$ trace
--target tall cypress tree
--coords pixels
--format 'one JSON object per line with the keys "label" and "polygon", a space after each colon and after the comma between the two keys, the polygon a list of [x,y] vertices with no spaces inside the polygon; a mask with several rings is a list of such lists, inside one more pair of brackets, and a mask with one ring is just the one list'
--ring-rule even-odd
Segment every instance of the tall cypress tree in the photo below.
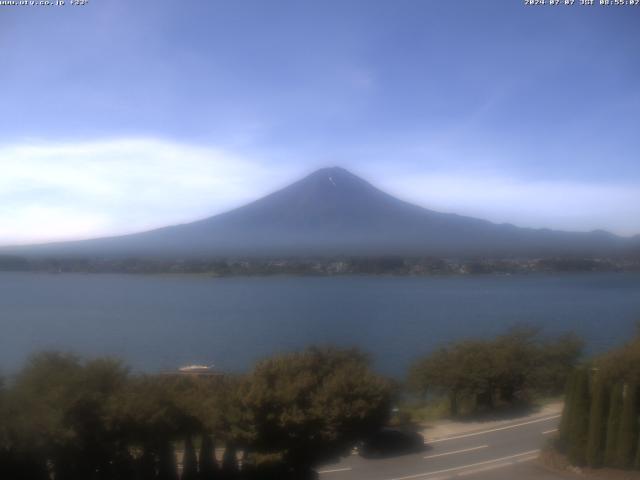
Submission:
{"label": "tall cypress tree", "polygon": [[628,383],[625,387],[623,395],[623,403],[619,429],[616,462],[617,467],[628,468],[633,464],[638,431],[637,385],[634,383]]}
{"label": "tall cypress tree", "polygon": [[201,441],[201,446],[199,458],[199,464],[200,480],[214,480],[218,477],[217,473],[218,469],[217,462],[215,456],[215,443],[211,436],[204,434]]}
{"label": "tall cypress tree", "polygon": [[568,453],[570,461],[576,465],[584,465],[586,460],[586,451],[588,434],[589,414],[589,406],[590,402],[589,393],[589,372],[586,368],[582,368],[577,371],[572,397],[571,408],[569,423],[569,446]]}
{"label": "tall cypress tree", "polygon": [[572,404],[575,385],[575,380],[577,375],[577,371],[573,371],[568,378],[565,393],[565,401],[559,428],[559,442],[558,446],[562,452],[566,452],[569,443],[570,429],[569,429],[571,413],[572,412],[571,408]]}
{"label": "tall cypress tree", "polygon": [[183,468],[182,473],[181,480],[198,480],[197,459],[195,450],[190,435],[187,435],[185,441],[183,459]]}
{"label": "tall cypress tree", "polygon": [[609,403],[609,410],[607,422],[607,427],[604,460],[604,464],[608,466],[614,466],[616,462],[618,435],[620,424],[620,420],[622,408],[622,400],[623,384],[617,384],[612,387]]}
{"label": "tall cypress tree", "polygon": [[607,417],[607,402],[609,398],[609,393],[602,373],[596,373],[593,379],[593,384],[591,396],[592,397],[589,421],[588,438],[586,456],[586,462],[591,467],[598,467],[602,466],[604,458],[604,447],[607,427],[606,423]]}

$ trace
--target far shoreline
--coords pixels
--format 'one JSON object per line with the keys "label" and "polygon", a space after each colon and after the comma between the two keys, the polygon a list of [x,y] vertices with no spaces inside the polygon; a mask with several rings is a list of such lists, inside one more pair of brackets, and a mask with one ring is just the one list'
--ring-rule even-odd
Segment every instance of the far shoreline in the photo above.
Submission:
{"label": "far shoreline", "polygon": [[205,276],[218,278],[235,277],[262,277],[280,275],[303,277],[328,277],[349,275],[396,276],[433,276],[437,277],[494,275],[503,276],[548,273],[640,272],[640,256],[595,256],[563,255],[532,257],[501,257],[479,256],[455,257],[383,255],[373,256],[298,257],[246,257],[210,258],[112,257],[108,258],[58,257],[25,257],[0,255],[0,272],[35,272],[55,274],[66,273],[102,273]]}
{"label": "far shoreline", "polygon": [[458,278],[502,278],[515,277],[519,278],[528,277],[564,277],[576,275],[591,275],[595,276],[605,274],[640,274],[640,270],[561,271],[541,271],[506,273],[497,272],[477,273],[426,273],[422,274],[402,273],[352,273],[330,274],[306,273],[288,273],[284,272],[268,273],[254,273],[219,275],[214,273],[178,272],[141,272],[119,271],[69,271],[53,272],[41,270],[20,271],[0,270],[0,275],[9,274],[15,274],[49,276],[53,278],[59,275],[88,276],[121,276],[157,278],[212,279],[210,280],[235,279],[302,278],[417,278],[447,279]]}

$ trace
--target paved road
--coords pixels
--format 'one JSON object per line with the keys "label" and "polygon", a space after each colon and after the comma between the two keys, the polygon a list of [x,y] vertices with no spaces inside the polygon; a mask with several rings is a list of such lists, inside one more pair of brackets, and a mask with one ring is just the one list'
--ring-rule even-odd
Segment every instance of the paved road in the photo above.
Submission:
{"label": "paved road", "polygon": [[482,479],[555,480],[563,477],[548,472],[536,465],[534,461],[538,457],[539,450],[546,440],[555,433],[559,419],[559,414],[518,421],[495,428],[443,438],[427,442],[425,450],[421,453],[374,460],[364,459],[357,455],[353,455],[336,464],[322,467],[319,471],[321,480],[439,480],[468,477],[475,479]]}

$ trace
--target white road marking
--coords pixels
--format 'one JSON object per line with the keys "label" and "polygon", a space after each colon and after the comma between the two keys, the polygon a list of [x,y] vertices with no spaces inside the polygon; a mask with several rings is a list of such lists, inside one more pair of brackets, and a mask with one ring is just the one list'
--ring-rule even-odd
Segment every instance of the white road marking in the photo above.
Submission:
{"label": "white road marking", "polygon": [[561,415],[552,416],[543,418],[517,424],[500,427],[483,431],[466,434],[453,436],[445,438],[428,441],[425,441],[425,444],[430,444],[453,440],[463,438],[481,435],[493,432],[505,430],[519,427],[551,420],[556,419],[561,417]]}
{"label": "white road marking", "polygon": [[321,475],[322,474],[336,473],[339,472],[350,471],[353,469],[350,467],[344,467],[346,468],[341,468],[331,469],[319,471],[317,473]]}
{"label": "white road marking", "polygon": [[458,473],[456,476],[462,477],[479,473],[489,471],[506,467],[513,465],[513,462],[502,462],[504,463],[499,463],[474,469]]}
{"label": "white road marking", "polygon": [[543,435],[545,435],[557,432],[558,431],[557,427],[556,429],[547,430],[542,432]]}
{"label": "white road marking", "polygon": [[534,460],[538,458],[538,455],[532,455],[532,456],[521,458],[514,461],[517,463],[519,463],[526,462]]}
{"label": "white road marking", "polygon": [[389,480],[408,480],[418,478],[427,477],[427,476],[467,469],[473,467],[501,462],[519,457],[528,456],[539,453],[539,450],[533,450],[499,458],[470,464],[466,465],[428,472],[393,478]]}
{"label": "white road marking", "polygon": [[488,445],[480,445],[482,446],[473,447],[459,450],[430,455],[429,456],[425,456],[424,459],[428,459],[433,458],[450,455],[467,452],[473,451],[481,449],[488,448]]}

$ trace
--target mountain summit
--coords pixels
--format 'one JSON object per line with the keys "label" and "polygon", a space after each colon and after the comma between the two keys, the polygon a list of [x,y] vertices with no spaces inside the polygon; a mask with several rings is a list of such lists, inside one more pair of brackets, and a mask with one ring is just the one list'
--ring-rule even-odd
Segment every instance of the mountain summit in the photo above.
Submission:
{"label": "mountain summit", "polygon": [[286,187],[240,208],[195,222],[125,236],[18,248],[21,254],[67,255],[112,257],[117,256],[219,257],[226,256],[322,256],[345,255],[428,255],[451,256],[477,255],[498,256],[516,255],[525,256],[579,254],[606,254],[615,252],[632,241],[601,231],[583,233],[521,228],[506,224],[496,224],[474,218],[436,212],[400,200],[378,189],[366,181],[340,167],[321,169]]}

